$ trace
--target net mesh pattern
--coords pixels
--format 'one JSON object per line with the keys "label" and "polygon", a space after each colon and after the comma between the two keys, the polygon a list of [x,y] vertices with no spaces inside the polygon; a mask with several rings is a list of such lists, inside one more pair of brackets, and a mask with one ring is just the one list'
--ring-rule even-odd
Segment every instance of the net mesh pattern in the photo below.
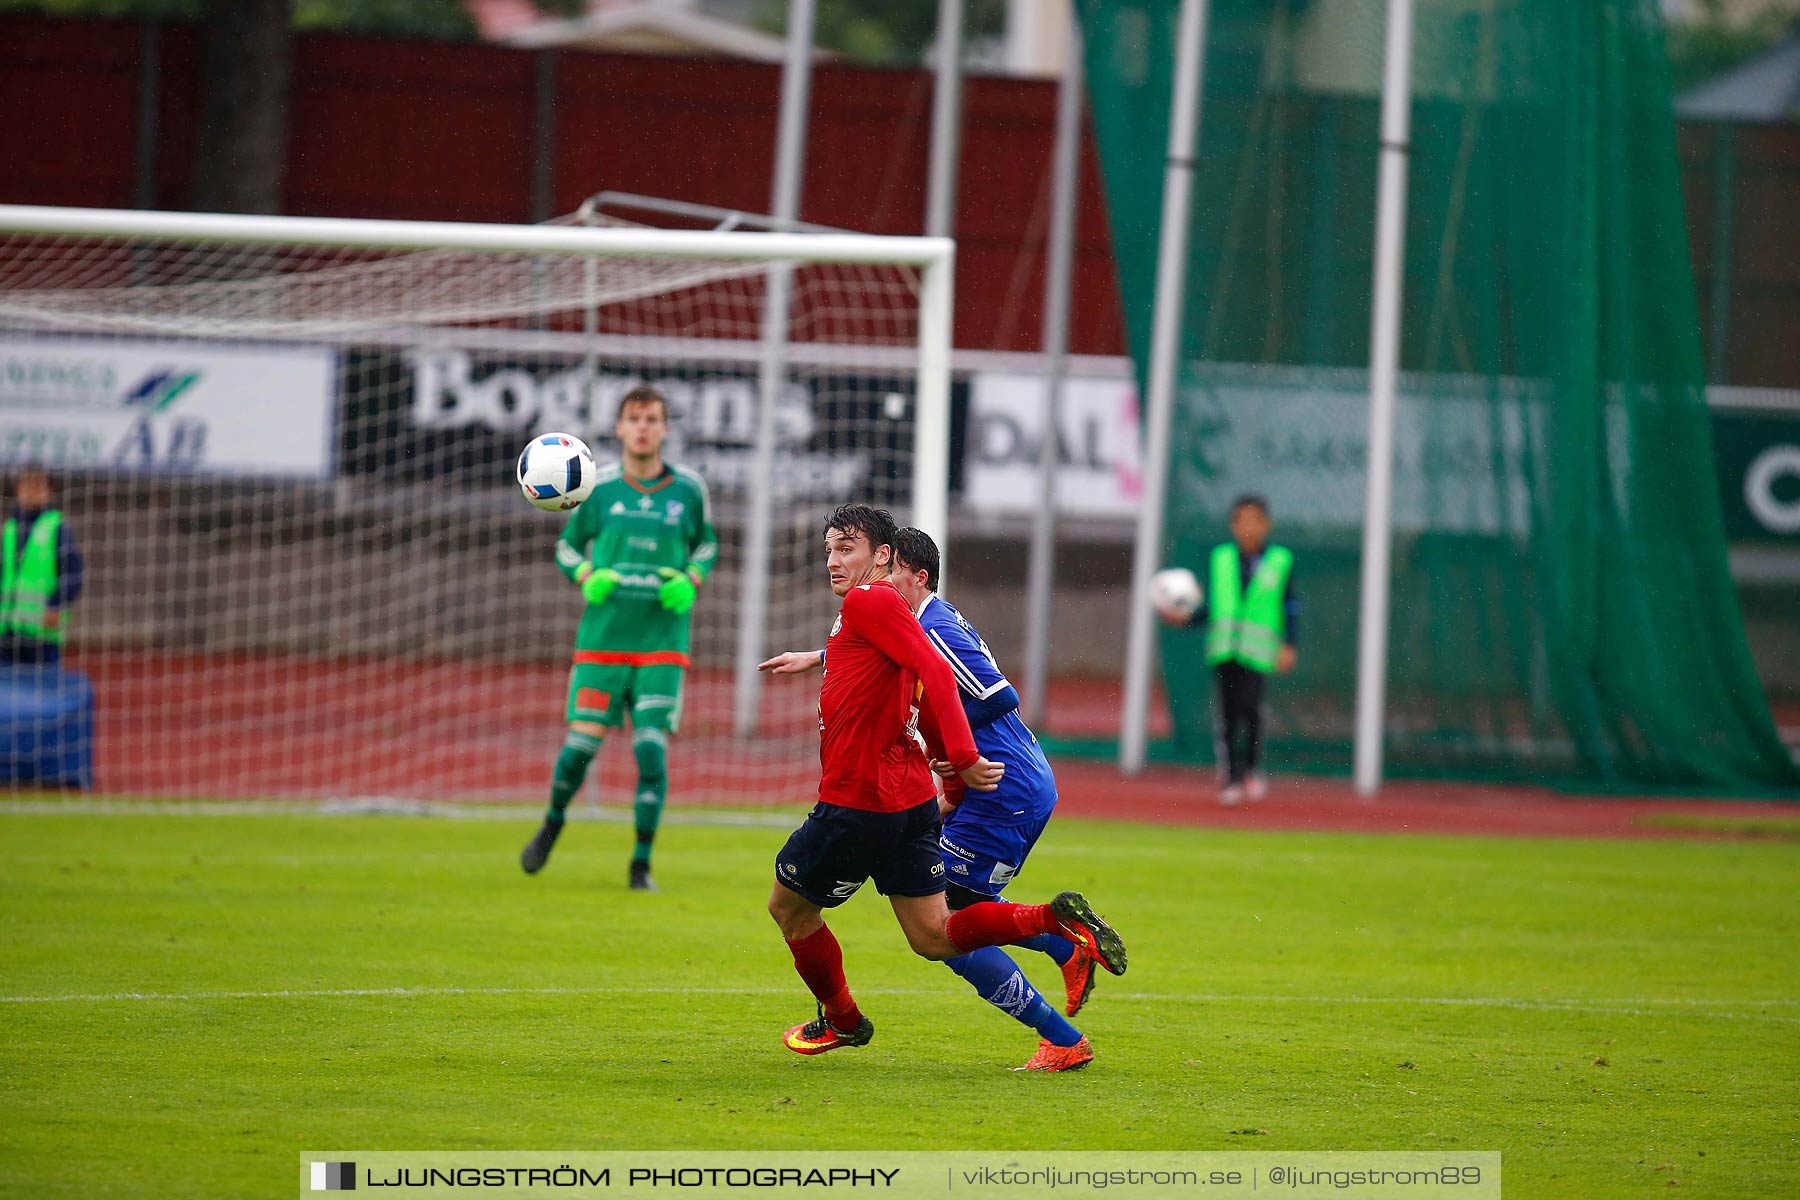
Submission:
{"label": "net mesh pattern", "polygon": [[[15,781],[154,795],[540,798],[561,740],[570,655],[582,601],[552,562],[561,519],[526,506],[511,473],[528,437],[555,429],[583,436],[603,461],[620,453],[611,433],[619,397],[642,380],[669,397],[673,429],[664,456],[707,480],[722,552],[696,606],[682,726],[670,752],[671,802],[783,803],[808,800],[817,784],[816,677],[765,682],[753,730],[739,727],[732,694],[745,568],[744,527],[752,488],[770,488],[775,516],[764,648],[769,652],[822,646],[836,608],[821,565],[822,514],[849,496],[872,498],[910,516],[920,283],[915,268],[803,262],[795,265],[772,470],[759,474],[753,449],[765,351],[768,260],[490,254],[449,248],[402,253],[311,246],[141,241],[0,234],[0,445],[9,464],[44,464],[84,564],[82,594],[70,607],[61,681],[71,703],[36,735],[61,737],[91,689],[91,760],[77,773],[69,755],[16,767]],[[593,793],[612,802],[629,796],[635,770],[623,737],[597,760]]]}

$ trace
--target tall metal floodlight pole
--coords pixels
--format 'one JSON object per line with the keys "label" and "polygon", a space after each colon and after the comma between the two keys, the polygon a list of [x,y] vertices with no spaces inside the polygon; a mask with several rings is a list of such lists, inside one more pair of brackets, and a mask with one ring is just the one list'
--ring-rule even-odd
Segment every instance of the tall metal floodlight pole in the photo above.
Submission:
{"label": "tall metal floodlight pole", "polygon": [[1143,491],[1135,544],[1118,764],[1125,773],[1134,774],[1142,770],[1146,759],[1151,662],[1154,634],[1149,596],[1151,579],[1158,567],[1162,550],[1163,520],[1176,374],[1181,347],[1193,163],[1200,110],[1208,0],[1181,0],[1161,221],[1161,228],[1143,440]]}
{"label": "tall metal floodlight pole", "polygon": [[[776,410],[786,379],[786,347],[792,286],[792,264],[779,262],[768,270],[762,328],[763,353],[742,560],[744,569],[734,674],[734,726],[738,736],[753,736],[758,724],[761,678],[756,668],[763,657],[771,572]],[[792,221],[798,217],[807,132],[816,0],[790,0],[771,213],[779,221]]]}
{"label": "tall metal floodlight pole", "polygon": [[954,227],[962,119],[962,74],[961,65],[964,0],[939,0],[932,126],[925,232],[927,236],[950,237]]}
{"label": "tall metal floodlight pole", "polygon": [[1068,366],[1068,330],[1080,149],[1082,98],[1082,43],[1078,21],[1071,10],[1067,56],[1059,89],[1042,335],[1047,390],[1043,440],[1039,448],[1039,485],[1028,558],[1024,713],[1029,724],[1042,721],[1046,706],[1056,521],[1056,474],[1058,469],[1062,404]]}
{"label": "tall metal floodlight pole", "polygon": [[1371,795],[1380,788],[1383,766],[1383,736],[1390,596],[1393,451],[1402,294],[1407,176],[1410,154],[1411,61],[1414,0],[1387,0],[1376,240],[1371,327],[1370,398],[1367,487],[1363,535],[1353,782],[1359,794]]}
{"label": "tall metal floodlight pole", "polygon": [[[962,58],[964,0],[939,0],[930,155],[928,170],[925,228],[926,236],[953,238],[956,211],[962,119]],[[916,462],[912,524],[933,536],[940,546],[940,584],[946,572],[950,555],[947,524],[947,496],[935,493],[948,491],[948,476],[939,482],[925,483],[931,472],[919,473],[925,463]],[[941,455],[947,460],[950,431],[947,418],[940,428],[924,424],[931,416],[921,397],[915,397],[916,442],[921,449],[928,441],[941,448]],[[944,509],[943,528],[933,528],[926,515],[935,513]],[[935,494],[927,495],[924,488],[933,488]]]}

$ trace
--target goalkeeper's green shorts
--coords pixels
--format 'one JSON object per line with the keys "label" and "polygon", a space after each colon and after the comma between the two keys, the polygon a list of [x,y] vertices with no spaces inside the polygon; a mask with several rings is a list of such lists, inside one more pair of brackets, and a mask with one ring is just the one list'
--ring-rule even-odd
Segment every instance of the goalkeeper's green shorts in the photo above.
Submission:
{"label": "goalkeeper's green shorts", "polygon": [[577,651],[570,675],[566,709],[567,722],[593,722],[612,729],[623,726],[628,710],[634,728],[657,728],[677,734],[681,712],[681,691],[688,655],[675,652]]}

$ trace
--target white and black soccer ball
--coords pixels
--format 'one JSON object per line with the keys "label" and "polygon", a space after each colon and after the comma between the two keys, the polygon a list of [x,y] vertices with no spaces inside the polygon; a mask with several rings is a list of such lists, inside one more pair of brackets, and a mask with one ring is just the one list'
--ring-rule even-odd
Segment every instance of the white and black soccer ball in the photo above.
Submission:
{"label": "white and black soccer ball", "polygon": [[1159,571],[1152,578],[1150,592],[1152,606],[1160,614],[1172,619],[1184,621],[1192,617],[1203,601],[1203,590],[1192,570],[1177,567]]}
{"label": "white and black soccer ball", "polygon": [[533,437],[519,456],[516,473],[517,481],[527,501],[539,509],[554,512],[570,510],[582,503],[592,492],[596,483],[596,465],[589,447],[580,439],[566,433],[549,433]]}

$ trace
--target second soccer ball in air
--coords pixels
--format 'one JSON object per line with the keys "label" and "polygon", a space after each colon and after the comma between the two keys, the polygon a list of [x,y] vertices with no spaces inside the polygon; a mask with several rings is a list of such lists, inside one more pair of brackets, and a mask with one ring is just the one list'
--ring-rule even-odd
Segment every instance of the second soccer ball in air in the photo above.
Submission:
{"label": "second soccer ball in air", "polygon": [[1203,597],[1201,586],[1192,571],[1185,568],[1168,568],[1153,575],[1150,589],[1152,606],[1160,613],[1176,620],[1186,620],[1200,607]]}
{"label": "second soccer ball in air", "polygon": [[581,504],[591,493],[596,483],[596,467],[590,448],[581,440],[567,433],[549,433],[534,437],[522,451],[517,464],[517,481],[527,501],[539,509],[553,512],[570,510]]}

